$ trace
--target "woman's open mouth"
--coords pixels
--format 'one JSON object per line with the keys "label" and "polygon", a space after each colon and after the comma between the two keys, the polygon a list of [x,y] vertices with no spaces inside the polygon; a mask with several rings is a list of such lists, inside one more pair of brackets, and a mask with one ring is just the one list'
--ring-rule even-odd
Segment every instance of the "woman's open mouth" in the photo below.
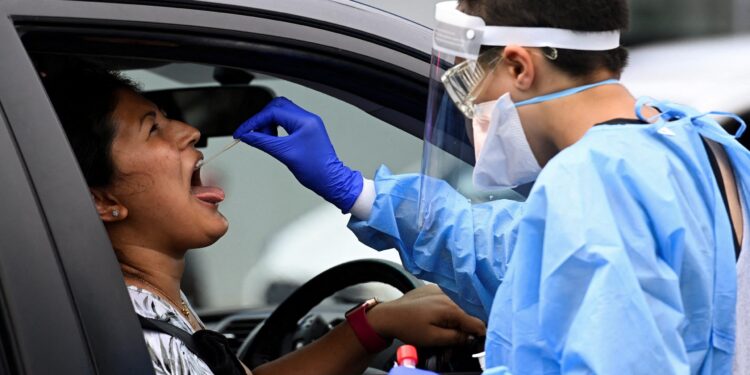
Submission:
{"label": "woman's open mouth", "polygon": [[213,186],[203,186],[200,174],[200,168],[196,168],[193,172],[191,179],[191,193],[196,199],[209,204],[216,205],[225,199],[225,193],[221,188]]}

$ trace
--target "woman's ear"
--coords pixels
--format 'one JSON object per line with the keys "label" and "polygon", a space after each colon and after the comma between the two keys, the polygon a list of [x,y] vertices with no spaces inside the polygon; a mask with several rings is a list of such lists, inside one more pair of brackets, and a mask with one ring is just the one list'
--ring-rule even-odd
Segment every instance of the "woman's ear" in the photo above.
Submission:
{"label": "woman's ear", "polygon": [[89,188],[90,192],[94,201],[94,203],[101,220],[106,223],[120,221],[126,218],[128,214],[128,210],[117,200],[117,198],[105,189],[95,188]]}
{"label": "woman's ear", "polygon": [[513,83],[516,89],[523,91],[529,90],[533,85],[536,74],[534,63],[534,58],[528,49],[515,45],[509,45],[504,48],[504,60],[508,70],[508,72],[513,79]]}

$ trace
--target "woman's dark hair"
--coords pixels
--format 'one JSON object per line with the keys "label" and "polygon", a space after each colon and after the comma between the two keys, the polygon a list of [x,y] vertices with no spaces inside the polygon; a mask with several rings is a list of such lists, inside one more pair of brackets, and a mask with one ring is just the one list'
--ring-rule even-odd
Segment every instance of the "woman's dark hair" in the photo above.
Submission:
{"label": "woman's dark hair", "polygon": [[111,147],[116,128],[111,116],[117,104],[118,91],[123,90],[139,91],[137,85],[120,75],[91,65],[81,65],[81,66],[56,70],[43,77],[43,82],[76,157],[89,187],[103,187],[111,184],[114,174],[114,168],[111,156]]}
{"label": "woman's dark hair", "polygon": [[[461,0],[461,7],[464,12],[483,18],[488,25],[503,26],[560,28],[581,31],[598,32],[596,31],[626,30],[629,25],[629,11],[627,0]],[[600,68],[605,68],[619,75],[628,63],[628,52],[624,47],[608,51],[578,51],[558,49],[558,59],[551,61],[555,66],[567,73],[575,77],[585,76]]]}

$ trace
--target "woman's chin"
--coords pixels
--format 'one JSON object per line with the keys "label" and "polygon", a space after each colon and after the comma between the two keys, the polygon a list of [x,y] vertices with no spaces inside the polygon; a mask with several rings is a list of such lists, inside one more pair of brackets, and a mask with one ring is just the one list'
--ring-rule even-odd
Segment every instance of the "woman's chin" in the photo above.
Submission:
{"label": "woman's chin", "polygon": [[206,228],[205,232],[205,239],[192,248],[202,248],[207,247],[215,243],[227,233],[228,229],[228,221],[219,213],[220,219],[216,223],[212,223],[211,228]]}

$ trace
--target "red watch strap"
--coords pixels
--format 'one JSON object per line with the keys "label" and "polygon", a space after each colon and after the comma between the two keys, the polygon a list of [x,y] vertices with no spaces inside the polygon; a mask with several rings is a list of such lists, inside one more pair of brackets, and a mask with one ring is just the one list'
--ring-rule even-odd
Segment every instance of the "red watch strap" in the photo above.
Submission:
{"label": "red watch strap", "polygon": [[388,347],[390,343],[381,337],[372,327],[368,321],[366,316],[367,310],[373,306],[368,301],[350,310],[346,315],[346,319],[356,336],[368,353],[377,353]]}

